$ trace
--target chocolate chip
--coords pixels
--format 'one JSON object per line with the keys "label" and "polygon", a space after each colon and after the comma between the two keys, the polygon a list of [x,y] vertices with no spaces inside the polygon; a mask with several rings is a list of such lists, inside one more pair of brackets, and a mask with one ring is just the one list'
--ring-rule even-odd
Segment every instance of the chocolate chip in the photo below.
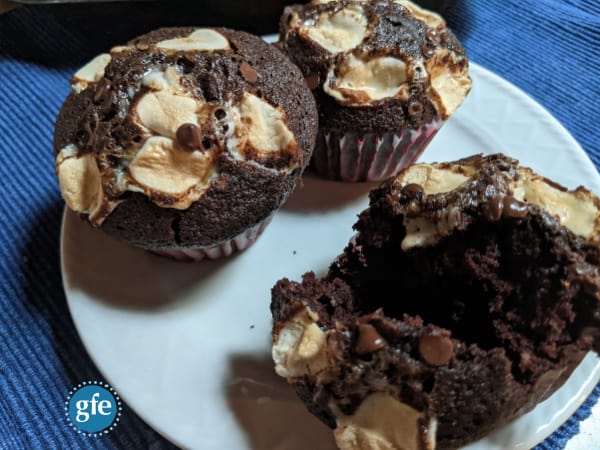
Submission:
{"label": "chocolate chip", "polygon": [[502,197],[492,197],[483,205],[482,209],[485,219],[492,222],[500,220],[502,216],[504,206]]}
{"label": "chocolate chip", "polygon": [[99,103],[110,89],[111,87],[111,81],[105,78],[101,78],[103,79],[97,84],[93,99],[95,103]]}
{"label": "chocolate chip", "polygon": [[355,348],[356,352],[360,355],[363,355],[373,353],[383,348],[387,345],[387,341],[381,336],[373,326],[369,324],[361,323],[358,327],[358,337]]}
{"label": "chocolate chip", "polygon": [[408,111],[409,115],[414,116],[421,115],[424,109],[423,106],[420,102],[414,101],[410,103],[408,107]]}
{"label": "chocolate chip", "polygon": [[506,196],[503,200],[503,216],[511,218],[522,218],[526,216],[528,212],[527,209],[527,205],[511,196]]}
{"label": "chocolate chip", "polygon": [[424,44],[420,44],[420,49],[422,53],[425,58],[431,58],[435,53],[434,49]]}
{"label": "chocolate chip", "polygon": [[314,90],[319,86],[320,82],[319,75],[311,72],[305,78],[306,83],[309,88],[309,89]]}
{"label": "chocolate chip", "polygon": [[489,199],[483,206],[483,213],[485,218],[489,221],[497,221],[501,218],[514,218],[518,219],[527,216],[527,205],[511,196],[500,197],[496,196]]}
{"label": "chocolate chip", "polygon": [[402,188],[401,193],[402,196],[406,196],[409,200],[421,198],[425,193],[425,192],[422,186],[418,184],[413,183],[409,183]]}
{"label": "chocolate chip", "polygon": [[397,343],[401,340],[404,335],[398,324],[392,320],[388,318],[383,317],[379,317],[374,319],[369,323],[374,326],[377,331],[385,338],[388,343]]}
{"label": "chocolate chip", "polygon": [[245,61],[240,64],[239,69],[242,76],[247,82],[252,83],[256,83],[258,80],[258,76],[255,70],[248,62]]}
{"label": "chocolate chip", "polygon": [[453,356],[454,352],[454,347],[450,338],[445,336],[435,335],[424,335],[419,338],[418,350],[423,360],[428,364],[434,366],[441,366],[447,364]]}
{"label": "chocolate chip", "polygon": [[148,43],[145,41],[141,40],[134,43],[137,50],[141,51],[145,51],[149,49],[150,47]]}
{"label": "chocolate chip", "polygon": [[201,149],[203,141],[203,137],[201,129],[196,125],[191,123],[187,123],[182,125],[177,129],[176,134],[176,139],[180,146],[185,150],[192,151],[196,150]]}

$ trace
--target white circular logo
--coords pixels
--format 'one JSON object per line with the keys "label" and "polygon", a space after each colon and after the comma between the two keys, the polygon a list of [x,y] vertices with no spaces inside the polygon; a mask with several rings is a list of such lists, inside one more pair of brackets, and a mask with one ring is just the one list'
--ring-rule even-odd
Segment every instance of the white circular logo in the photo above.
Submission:
{"label": "white circular logo", "polygon": [[101,436],[110,432],[118,425],[122,410],[122,405],[119,396],[108,384],[97,381],[84,381],[72,390],[70,392],[65,403],[65,414],[72,428],[80,434],[92,437]]}

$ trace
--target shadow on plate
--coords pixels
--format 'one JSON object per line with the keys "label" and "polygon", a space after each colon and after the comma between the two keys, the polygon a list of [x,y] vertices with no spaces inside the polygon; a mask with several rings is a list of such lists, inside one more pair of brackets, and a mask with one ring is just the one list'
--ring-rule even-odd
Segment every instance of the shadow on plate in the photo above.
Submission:
{"label": "shadow on plate", "polygon": [[240,426],[246,433],[250,448],[254,450],[304,450],[309,449],[336,450],[332,431],[308,412],[289,384],[274,372],[272,359],[268,356],[241,354],[232,356],[230,360],[230,372],[226,389],[228,403]]}
{"label": "shadow on plate", "polygon": [[324,212],[344,206],[368,195],[369,191],[381,183],[377,182],[349,183],[321,179],[312,174],[305,174],[295,190],[290,196],[283,208],[290,211],[306,213],[319,212]]}
{"label": "shadow on plate", "polygon": [[[59,248],[59,243],[64,205],[56,196],[39,207],[31,221],[18,261],[12,261],[20,283],[19,294],[9,299],[10,308],[14,308],[18,318],[18,329],[9,330],[8,336],[18,337],[10,332],[26,333],[29,350],[20,352],[19,358],[13,361],[7,360],[3,374],[19,373],[23,367],[29,367],[37,381],[29,383],[25,377],[17,385],[21,399],[30,399],[40,395],[40,380],[51,380],[50,386],[43,394],[46,401],[58,405],[65,400],[68,390],[85,380],[105,380],[91,360],[75,328],[67,306],[62,287]],[[99,440],[104,448],[140,448],[168,450],[178,449],[149,427],[124,401],[119,431],[110,433]],[[91,442],[89,438],[63,427],[64,416],[61,408],[49,408],[44,411],[44,421],[30,420],[29,434],[43,436],[45,445],[54,448],[89,448]],[[11,448],[33,448],[32,439],[24,432],[16,427],[11,432],[15,439]],[[7,434],[2,438],[11,438],[10,429],[5,427]],[[16,341],[10,345],[18,345]]]}
{"label": "shadow on plate", "polygon": [[236,258],[235,256],[216,261],[204,261],[200,263],[183,263],[154,255],[144,250],[135,248],[115,240],[102,232],[83,223],[75,213],[67,210],[64,217],[63,232],[63,258],[65,282],[71,289],[79,289],[104,302],[134,309],[150,309],[159,308],[168,304],[190,288],[206,279],[222,267]]}

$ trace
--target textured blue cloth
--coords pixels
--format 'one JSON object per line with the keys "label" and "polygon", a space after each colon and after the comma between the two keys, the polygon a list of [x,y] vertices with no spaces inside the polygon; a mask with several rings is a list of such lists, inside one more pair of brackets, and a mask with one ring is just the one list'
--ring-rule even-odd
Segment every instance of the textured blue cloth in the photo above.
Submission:
{"label": "textured blue cloth", "polygon": [[[61,25],[49,8],[26,7],[0,16],[0,191],[0,449],[41,448],[169,448],[170,444],[153,431],[125,406],[119,427],[104,438],[84,438],[66,425],[63,407],[68,391],[83,380],[102,378],[85,351],[69,316],[61,284],[59,258],[59,237],[62,203],[55,181],[51,142],[54,121],[59,107],[69,90],[68,80],[76,68],[97,51],[84,34]],[[598,168],[600,163],[600,134],[597,127],[600,71],[600,3],[596,0],[492,0],[476,1],[461,0],[448,14],[449,22],[465,45],[472,60],[496,72],[527,92],[559,119],[581,144]],[[576,414],[538,448],[546,450],[563,448],[569,438],[578,432],[580,421],[587,417],[600,392],[598,387]]]}

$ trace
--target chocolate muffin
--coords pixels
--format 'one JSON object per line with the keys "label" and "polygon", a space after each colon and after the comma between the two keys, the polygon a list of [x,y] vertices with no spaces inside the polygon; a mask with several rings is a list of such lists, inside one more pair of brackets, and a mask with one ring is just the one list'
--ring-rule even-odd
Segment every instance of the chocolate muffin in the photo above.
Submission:
{"label": "chocolate muffin", "polygon": [[600,200],[584,188],[569,191],[502,155],[476,156],[451,163],[414,165],[370,193],[370,207],[361,214],[355,228],[359,232],[321,280],[308,272],[300,283],[283,279],[272,290],[273,356],[278,374],[289,379],[310,411],[335,430],[336,442],[341,449],[454,449],[475,440],[529,410],[560,387],[589,350],[600,352]]}
{"label": "chocolate muffin", "polygon": [[470,91],[471,80],[468,74],[468,60],[461,45],[438,14],[425,10],[406,0],[342,1],[316,0],[308,4],[291,6],[285,9],[280,22],[280,39],[277,45],[299,66],[317,101],[320,128],[312,164],[318,173],[324,177],[348,181],[381,180],[394,175],[417,159],[445,121],[453,114]]}
{"label": "chocolate muffin", "polygon": [[317,114],[314,100],[300,72],[279,50],[250,34],[223,28],[166,28],[154,31],[97,57],[76,73],[71,82],[72,89],[57,118],[54,142],[57,174],[62,194],[68,206],[92,225],[129,244],[182,259],[213,258],[228,255],[251,244],[295,186],[310,158],[317,130]]}

